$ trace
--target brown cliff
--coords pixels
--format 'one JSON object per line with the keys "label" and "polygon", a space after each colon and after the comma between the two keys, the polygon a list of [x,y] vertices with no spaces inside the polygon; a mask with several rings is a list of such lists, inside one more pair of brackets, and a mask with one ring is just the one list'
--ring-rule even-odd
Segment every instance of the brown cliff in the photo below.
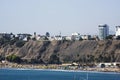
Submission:
{"label": "brown cliff", "polygon": [[11,44],[5,45],[0,47],[0,54],[2,57],[7,56],[13,54],[14,54],[20,57],[23,61],[35,63],[55,63],[76,62],[86,63],[99,62],[119,62],[120,60],[120,41],[118,40],[108,40],[100,41],[88,40],[85,40],[81,41],[30,41],[25,43],[22,47],[18,47],[14,44],[15,45],[9,45]]}

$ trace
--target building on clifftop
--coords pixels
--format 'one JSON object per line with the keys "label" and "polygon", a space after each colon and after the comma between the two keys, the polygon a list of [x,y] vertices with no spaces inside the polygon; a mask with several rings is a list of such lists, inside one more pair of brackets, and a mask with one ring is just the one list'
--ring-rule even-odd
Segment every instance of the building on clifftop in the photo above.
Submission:
{"label": "building on clifftop", "polygon": [[109,34],[109,26],[106,24],[102,24],[104,25],[100,25],[98,26],[99,30],[99,39],[102,40],[106,39],[106,38]]}

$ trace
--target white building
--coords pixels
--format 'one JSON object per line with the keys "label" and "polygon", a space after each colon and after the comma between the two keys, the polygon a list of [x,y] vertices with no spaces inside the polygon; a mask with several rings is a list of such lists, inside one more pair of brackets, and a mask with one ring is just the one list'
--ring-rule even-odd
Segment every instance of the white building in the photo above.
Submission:
{"label": "white building", "polygon": [[63,40],[62,36],[58,36],[60,35],[56,36],[55,35],[54,39],[60,41],[58,40]]}
{"label": "white building", "polygon": [[106,38],[109,34],[109,28],[107,24],[105,24],[97,26],[99,27],[99,39],[102,40],[106,39]]}
{"label": "white building", "polygon": [[116,31],[115,29],[116,37],[119,36],[120,36],[120,26],[116,26]]}
{"label": "white building", "polygon": [[91,39],[91,35],[81,35],[81,38],[84,40],[90,40]]}
{"label": "white building", "polygon": [[72,33],[72,40],[80,40],[81,38],[80,34],[76,32],[74,33]]}
{"label": "white building", "polygon": [[26,37],[31,37],[33,35],[29,34],[25,34],[27,33],[23,34],[17,34],[17,36],[15,37],[17,37],[21,40],[26,40],[28,38]]}
{"label": "white building", "polygon": [[65,40],[72,40],[72,37],[70,36],[64,36]]}
{"label": "white building", "polygon": [[75,32],[71,34],[75,36],[81,35],[79,33]]}

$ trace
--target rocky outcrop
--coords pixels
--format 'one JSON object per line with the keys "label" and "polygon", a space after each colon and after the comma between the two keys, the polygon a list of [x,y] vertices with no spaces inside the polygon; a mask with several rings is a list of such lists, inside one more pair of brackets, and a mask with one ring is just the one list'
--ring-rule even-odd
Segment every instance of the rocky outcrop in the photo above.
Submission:
{"label": "rocky outcrop", "polygon": [[82,41],[30,41],[25,43],[22,47],[18,47],[14,44],[15,45],[10,45],[10,44],[3,46],[0,47],[0,54],[2,57],[7,56],[13,54],[17,55],[18,56],[22,59],[28,61],[26,62],[41,63],[48,63],[53,61],[53,63],[62,62],[62,63],[67,62],[84,62],[88,63],[97,62],[119,62],[120,60],[120,41],[118,40],[108,40],[100,41],[88,40],[84,40]]}

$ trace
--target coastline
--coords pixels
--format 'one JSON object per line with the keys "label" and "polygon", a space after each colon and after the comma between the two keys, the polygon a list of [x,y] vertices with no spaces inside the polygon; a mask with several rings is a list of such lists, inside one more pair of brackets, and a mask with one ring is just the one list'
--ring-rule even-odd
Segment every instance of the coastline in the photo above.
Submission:
{"label": "coastline", "polygon": [[99,67],[91,68],[87,67],[85,68],[81,68],[69,69],[61,68],[61,65],[57,65],[53,64],[55,65],[50,64],[46,66],[46,65],[32,64],[23,64],[11,63],[7,64],[9,63],[5,64],[0,64],[0,69],[9,69],[24,70],[43,70],[56,71],[60,71],[75,72],[109,72],[116,73],[120,73],[120,68],[97,68]]}
{"label": "coastline", "polygon": [[95,73],[104,74],[102,73],[107,74],[120,74],[120,72],[112,72],[108,71],[110,72],[98,71],[90,71],[76,70],[68,70],[54,69],[36,69],[22,68],[0,68],[1,71],[1,69],[8,70],[22,70],[22,71],[26,70],[30,70],[43,71],[49,71],[62,72],[76,72],[89,73]]}

